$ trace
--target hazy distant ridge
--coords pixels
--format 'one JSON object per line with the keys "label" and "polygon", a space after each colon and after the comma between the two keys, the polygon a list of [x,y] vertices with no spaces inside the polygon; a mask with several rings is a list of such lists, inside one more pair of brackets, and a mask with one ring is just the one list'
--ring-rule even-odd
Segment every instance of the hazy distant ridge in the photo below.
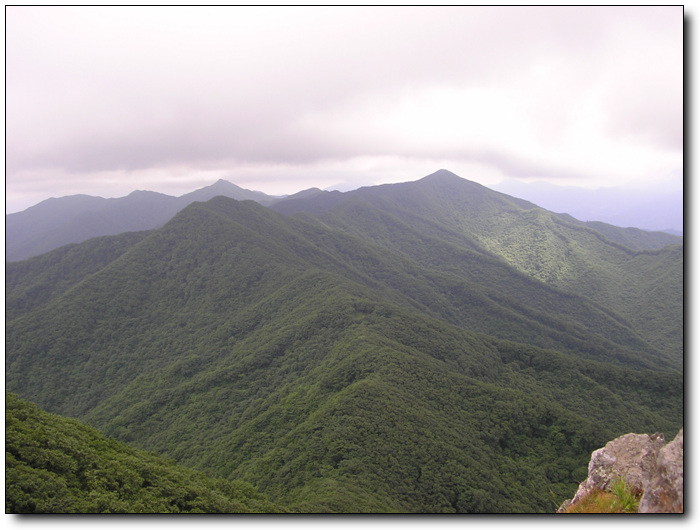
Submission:
{"label": "hazy distant ridge", "polygon": [[219,180],[214,184],[184,195],[176,197],[149,191],[135,191],[125,197],[108,199],[84,195],[77,195],[48,199],[21,212],[6,215],[6,261],[18,261],[44,253],[67,244],[78,243],[94,237],[119,234],[124,232],[148,230],[160,227],[186,206],[196,201],[206,201],[219,195],[240,200],[253,200],[266,205],[277,199],[261,192],[246,190],[224,180]]}
{"label": "hazy distant ridge", "polygon": [[[162,226],[183,208],[195,201],[206,201],[216,196],[223,196],[239,200],[252,200],[286,214],[302,211],[315,214],[323,213],[348,198],[383,189],[392,185],[370,186],[347,192],[321,190],[314,188],[285,197],[270,196],[262,192],[247,190],[225,180],[220,180],[213,184],[178,197],[150,191],[135,191],[125,197],[108,199],[85,195],[76,195],[49,199],[23,211],[6,215],[6,261],[18,261],[44,253],[67,244],[78,243],[94,237],[153,229]],[[625,195],[629,200],[625,202],[619,190],[588,190],[550,186],[537,186],[511,182],[492,187],[511,196],[511,200],[521,197],[551,211],[569,214],[583,221],[597,221],[619,226],[633,226],[648,230],[661,230],[674,229],[682,234],[683,222],[682,195],[661,195],[653,205],[641,201],[641,197]],[[650,238],[642,237],[642,246],[638,247],[634,241],[640,239],[629,231],[628,237],[619,242],[635,248],[648,248]],[[431,178],[448,178],[448,174],[459,180],[463,180],[447,171],[438,171]],[[677,242],[657,235],[658,244],[654,248]],[[610,230],[599,223],[593,228],[609,235]],[[630,204],[628,208],[620,208],[619,204]]]}

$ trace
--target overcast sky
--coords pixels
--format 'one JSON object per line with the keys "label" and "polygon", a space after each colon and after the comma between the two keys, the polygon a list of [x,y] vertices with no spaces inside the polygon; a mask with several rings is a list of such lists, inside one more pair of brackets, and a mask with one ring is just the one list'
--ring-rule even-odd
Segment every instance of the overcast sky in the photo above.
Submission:
{"label": "overcast sky", "polygon": [[655,182],[682,187],[683,153],[683,7],[434,7],[412,8],[308,7],[226,8],[210,7],[6,7],[6,213],[23,209],[48,197],[84,193],[106,197],[122,196],[137,188],[179,195],[223,179],[277,196],[311,187],[348,189],[363,185],[416,180],[442,167],[486,185],[510,178],[592,187]]}

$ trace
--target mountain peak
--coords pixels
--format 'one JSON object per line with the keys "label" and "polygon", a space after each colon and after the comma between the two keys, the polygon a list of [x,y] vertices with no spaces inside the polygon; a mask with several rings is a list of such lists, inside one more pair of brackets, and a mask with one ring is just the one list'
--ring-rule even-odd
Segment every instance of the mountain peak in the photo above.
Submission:
{"label": "mountain peak", "polygon": [[426,184],[442,186],[458,186],[463,187],[467,186],[472,188],[479,189],[484,188],[483,186],[473,181],[464,178],[446,169],[441,169],[418,180],[417,182]]}
{"label": "mountain peak", "polygon": [[234,184],[229,181],[222,179],[218,179],[216,182],[208,187],[210,189],[236,189],[238,190],[243,189],[238,186]]}
{"label": "mountain peak", "polygon": [[430,185],[432,187],[438,187],[453,190],[459,189],[463,191],[467,191],[474,192],[478,191],[483,192],[487,189],[482,185],[476,182],[464,178],[446,169],[441,169],[418,180],[418,183]]}
{"label": "mountain peak", "polygon": [[223,179],[219,179],[214,183],[210,185],[181,196],[179,199],[188,204],[194,201],[206,201],[218,195],[222,195],[237,200],[253,200],[262,204],[270,203],[273,198],[262,192],[247,190],[235,184]]}
{"label": "mountain peak", "polygon": [[448,170],[444,169],[441,169],[425,177],[420,180],[427,181],[425,180],[434,181],[446,181],[465,180]]}

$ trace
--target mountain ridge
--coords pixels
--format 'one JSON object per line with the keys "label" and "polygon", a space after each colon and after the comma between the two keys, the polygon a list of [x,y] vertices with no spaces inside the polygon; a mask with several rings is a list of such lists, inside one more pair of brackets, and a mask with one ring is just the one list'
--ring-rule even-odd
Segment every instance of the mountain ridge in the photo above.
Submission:
{"label": "mountain ridge", "polygon": [[[668,314],[682,314],[682,274],[665,275],[675,296],[662,301],[652,296],[648,276],[627,276],[636,271],[630,264],[630,258],[640,262],[647,252],[660,256],[664,253],[675,253],[673,243],[683,240],[666,234],[635,233],[640,239],[630,240],[629,230],[606,225],[604,234],[585,224],[573,222],[520,199],[513,198],[445,173],[424,181],[365,188],[350,192],[329,203],[326,196],[316,196],[295,203],[294,212],[318,215],[327,225],[375,242],[413,259],[424,254],[424,248],[437,238],[442,246],[443,241],[501,259],[521,272],[550,286],[579,294],[616,311],[627,320],[638,320],[639,330],[644,328],[636,308],[669,302]],[[446,247],[439,266],[456,272],[462,266]],[[670,336],[682,337],[682,323],[669,321]],[[682,350],[682,345],[676,340],[671,344],[656,343],[670,352]],[[436,256],[428,252],[419,263],[435,266]],[[618,296],[622,288],[627,292],[623,296],[640,300],[631,304]],[[270,207],[290,214],[283,201]],[[406,239],[411,231],[418,236]]]}
{"label": "mountain ridge", "polygon": [[150,230],[162,226],[180,210],[194,201],[206,201],[220,194],[243,200],[254,200],[267,204],[277,199],[260,192],[247,190],[222,179],[213,184],[178,197],[150,191],[136,190],[123,197],[108,199],[86,195],[79,195],[48,199],[21,212],[6,215],[6,261],[18,261],[41,254],[67,244],[78,243],[94,237],[114,235],[130,231]]}
{"label": "mountain ridge", "polygon": [[465,512],[494,513],[553,512],[552,497],[570,498],[585,475],[590,451],[625,432],[673,431],[683,423],[682,307],[683,245],[638,251],[525,202],[441,173],[429,181],[358,190],[327,208],[331,192],[310,193],[292,215],[256,203],[217,196],[205,202],[193,202],[156,230],[96,238],[6,266],[6,388],[50,411],[85,420],[109,436],[161,454],[216,477],[249,482],[277,505],[301,512]]}
{"label": "mountain ridge", "polygon": [[[258,191],[247,190],[221,178],[213,184],[178,197],[155,192],[137,190],[124,197],[108,199],[86,195],[77,195],[48,199],[23,211],[6,215],[6,261],[17,261],[43,253],[66,244],[81,242],[92,237],[117,234],[128,231],[148,230],[161,226],[189,203],[196,201],[206,201],[219,194],[239,200],[252,200],[286,214],[308,210],[313,200],[315,214],[321,214],[347,198],[347,194],[368,193],[360,190],[381,190],[384,185],[370,186],[347,192],[334,191],[330,192],[312,188],[284,197],[271,196]],[[444,185],[461,181],[469,182],[447,170],[442,169],[419,180],[426,184]],[[672,240],[656,234],[657,245],[670,244]],[[644,238],[629,236],[626,240],[627,244],[637,244]],[[509,198],[514,201],[524,201],[513,197]],[[599,230],[609,230],[596,225]],[[521,205],[532,203],[525,201]]]}

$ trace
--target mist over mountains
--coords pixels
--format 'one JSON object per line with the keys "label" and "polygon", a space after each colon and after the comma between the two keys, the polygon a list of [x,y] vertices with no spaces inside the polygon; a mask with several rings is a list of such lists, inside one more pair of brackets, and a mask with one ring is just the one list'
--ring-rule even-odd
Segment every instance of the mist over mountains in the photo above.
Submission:
{"label": "mist over mountains", "polygon": [[217,195],[187,204],[157,228],[92,238],[21,261],[6,263],[6,389],[54,414],[78,418],[108,436],[166,456],[217,479],[247,482],[273,505],[297,512],[488,513],[553,512],[585,476],[590,452],[625,432],[676,432],[683,423],[683,237],[584,221],[552,212],[441,170],[415,182],[367,187],[346,193],[312,190],[268,203],[259,195],[241,200]]}

